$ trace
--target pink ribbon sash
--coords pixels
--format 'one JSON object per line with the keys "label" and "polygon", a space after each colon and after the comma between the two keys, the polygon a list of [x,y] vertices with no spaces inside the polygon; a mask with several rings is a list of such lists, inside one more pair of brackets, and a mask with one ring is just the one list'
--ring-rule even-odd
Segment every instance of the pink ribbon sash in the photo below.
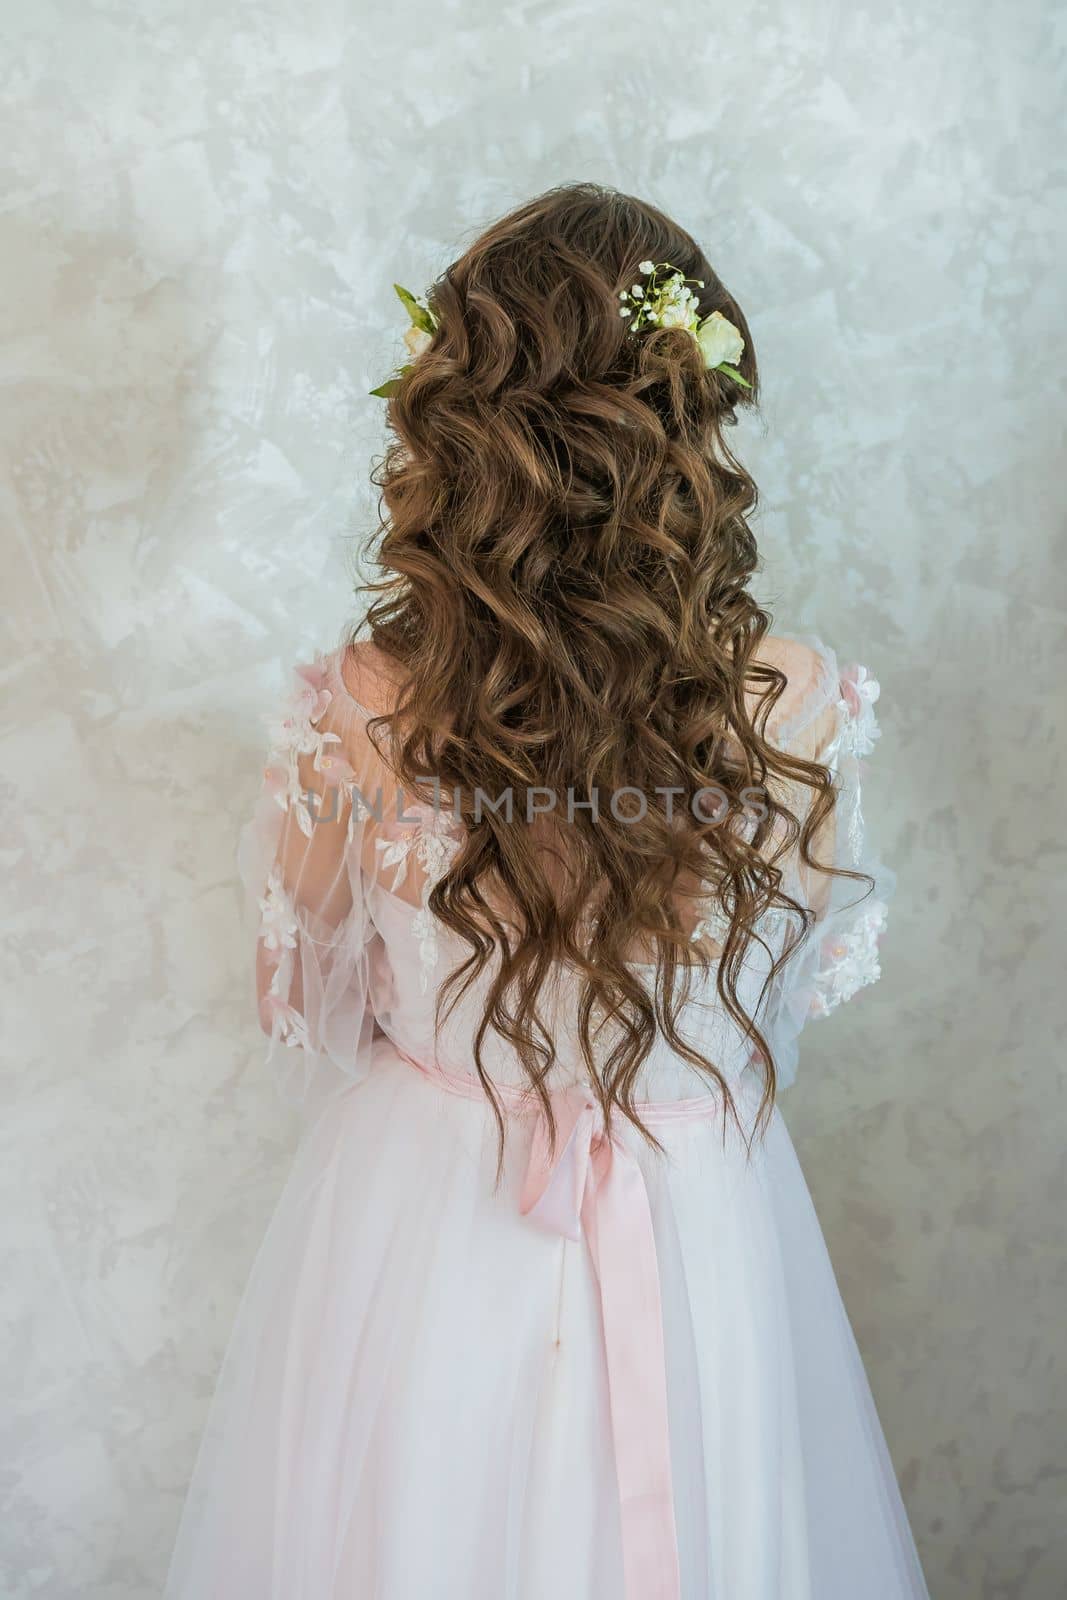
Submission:
{"label": "pink ribbon sash", "polygon": [[[601,1108],[590,1090],[578,1085],[549,1095],[557,1130],[554,1148],[544,1114],[537,1116],[520,1204],[521,1212],[542,1226],[574,1241],[585,1235],[599,1287],[619,1501],[626,1600],[680,1600],[680,1578],[672,1479],[661,1292],[652,1216],[644,1176],[635,1155],[617,1135],[607,1133]],[[713,1096],[676,1101],[644,1102],[637,1107],[646,1126],[715,1115],[722,1109]],[[484,1099],[481,1083],[470,1075],[453,1073],[404,1057],[434,1082],[469,1099]],[[534,1100],[528,1091],[497,1085],[504,1104],[528,1112]]]}

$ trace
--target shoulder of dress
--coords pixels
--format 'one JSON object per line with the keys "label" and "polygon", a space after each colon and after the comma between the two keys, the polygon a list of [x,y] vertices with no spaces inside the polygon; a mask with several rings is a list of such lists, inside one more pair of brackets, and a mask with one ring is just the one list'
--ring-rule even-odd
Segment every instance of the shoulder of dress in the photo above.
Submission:
{"label": "shoulder of dress", "polygon": [[346,639],[335,647],[298,660],[292,668],[291,702],[322,731],[328,730],[347,745],[351,739],[360,748],[370,739],[376,749],[386,748],[392,732],[387,721],[372,728],[367,727],[378,719],[388,719],[398,703],[405,680],[401,669],[367,640],[353,643]]}
{"label": "shoulder of dress", "polygon": [[838,697],[840,672],[835,652],[815,634],[797,635],[776,632],[765,637],[755,659],[782,672],[786,680],[785,687],[770,716],[768,730],[773,743],[785,748]]}
{"label": "shoulder of dress", "polygon": [[333,716],[357,715],[363,720],[390,714],[397,703],[406,680],[402,666],[388,657],[370,641],[352,641],[347,638],[333,648],[305,652],[291,665],[289,696],[311,713],[316,721],[326,716],[332,707]]}
{"label": "shoulder of dress", "polygon": [[314,752],[314,765],[326,787],[338,787],[351,802],[354,822],[373,819],[380,849],[388,850],[387,865],[414,849],[424,868],[438,876],[466,836],[466,829],[442,795],[429,802],[406,790],[389,763],[390,724],[373,726],[377,718],[388,717],[404,687],[403,669],[369,641],[343,642],[337,648],[295,665],[288,715],[280,725],[284,743],[299,753]]}
{"label": "shoulder of dress", "polygon": [[408,680],[403,664],[388,655],[371,640],[345,640],[325,658],[336,691],[367,714],[374,716],[388,715],[396,705]]}
{"label": "shoulder of dress", "polygon": [[838,735],[855,754],[868,754],[879,734],[874,708],[881,687],[866,665],[854,661],[842,664],[836,651],[817,634],[776,633],[763,642],[770,645],[769,659],[787,675],[787,687],[772,719],[773,740],[783,748],[790,746],[828,712],[835,712]]}

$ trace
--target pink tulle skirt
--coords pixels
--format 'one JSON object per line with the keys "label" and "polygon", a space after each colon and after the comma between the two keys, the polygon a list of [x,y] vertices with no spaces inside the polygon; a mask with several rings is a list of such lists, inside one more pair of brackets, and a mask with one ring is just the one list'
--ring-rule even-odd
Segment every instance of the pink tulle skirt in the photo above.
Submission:
{"label": "pink tulle skirt", "polygon": [[[532,1135],[522,1120],[510,1124],[502,1180],[496,1184],[496,1125],[484,1102],[445,1092],[389,1048],[377,1050],[370,1075],[325,1106],[307,1130],[242,1302],[190,1488],[165,1594],[176,1600],[621,1600],[624,1590],[620,1513],[598,1283],[587,1245],[532,1226],[518,1203]],[[876,1412],[815,1214],[784,1123],[777,1112],[753,1151],[717,1121],[693,1119],[657,1131],[664,1155],[632,1139],[649,1195],[659,1272],[678,1562],[683,1600],[903,1600],[927,1594]]]}

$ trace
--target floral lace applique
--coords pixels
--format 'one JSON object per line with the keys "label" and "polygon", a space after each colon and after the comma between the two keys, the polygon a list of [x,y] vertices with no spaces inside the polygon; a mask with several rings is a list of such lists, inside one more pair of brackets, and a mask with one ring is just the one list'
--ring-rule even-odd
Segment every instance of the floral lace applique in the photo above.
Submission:
{"label": "floral lace applique", "polygon": [[268,876],[265,894],[258,902],[261,913],[260,924],[260,937],[265,948],[273,953],[279,961],[283,951],[296,949],[298,924],[291,898],[286,890],[276,865]]}
{"label": "floral lace applique", "polygon": [[307,802],[300,779],[299,764],[301,755],[313,755],[313,769],[324,776],[326,784],[343,788],[354,779],[353,769],[343,757],[328,752],[331,747],[342,743],[338,734],[318,729],[317,725],[331,704],[333,694],[325,687],[326,665],[320,660],[297,667],[297,676],[302,680],[281,719],[268,718],[270,753],[264,775],[266,788],[284,812],[296,803],[296,820],[304,835],[310,838],[315,819],[313,809]]}
{"label": "floral lace applique", "polygon": [[259,937],[264,949],[269,952],[275,968],[264,1002],[271,1024],[272,1037],[278,1037],[291,1047],[308,1044],[308,1031],[304,1017],[286,999],[292,976],[292,952],[297,948],[299,927],[294,905],[276,865],[268,875],[264,895],[257,901],[260,909]]}
{"label": "floral lace applique", "polygon": [[[840,770],[842,757],[857,761],[872,753],[881,732],[873,709],[880,693],[880,685],[862,665],[854,664],[842,670],[839,680],[839,697],[837,704],[841,717],[838,732],[825,762],[835,776]],[[859,786],[853,782],[839,797],[839,825],[843,830],[850,854],[850,864],[854,866],[860,862],[865,831]]]}
{"label": "floral lace applique", "polygon": [[457,823],[445,812],[432,806],[419,804],[412,808],[418,815],[418,825],[402,837],[376,840],[376,848],[381,854],[381,866],[396,868],[390,886],[394,894],[405,883],[410,859],[414,858],[424,875],[420,904],[413,919],[412,930],[418,944],[420,959],[420,990],[427,994],[436,971],[438,948],[438,924],[429,906],[430,896],[435,885],[446,873],[462,842]]}
{"label": "floral lace applique", "polygon": [[[723,947],[733,922],[720,904],[712,903],[712,908],[697,923],[691,935],[691,942],[707,938]],[[757,918],[753,932],[766,942],[771,942],[779,930],[786,915],[785,908],[772,904]]]}
{"label": "floral lace applique", "polygon": [[837,747],[837,752],[860,758],[869,755],[881,733],[877,723],[874,706],[880,695],[880,686],[863,665],[853,664],[843,670],[840,677],[840,696],[838,704],[844,715]]}
{"label": "floral lace applique", "polygon": [[[315,662],[295,667],[296,685],[280,716],[267,718],[270,740],[263,789],[284,814],[293,813],[293,819],[308,840],[316,826],[336,820],[340,798],[351,797],[348,839],[353,840],[353,820],[363,820],[370,812],[357,791],[355,770],[339,752],[340,736],[319,726],[334,700],[327,683],[329,664],[321,655]],[[259,908],[258,941],[274,971],[261,1003],[273,1039],[294,1047],[311,1048],[311,1024],[289,1000],[295,961],[300,960],[301,937],[307,932],[277,859],[262,884]],[[334,958],[343,941],[360,933],[358,919],[340,928],[330,956]],[[323,782],[308,783],[306,758]],[[317,952],[313,959],[323,961]]]}
{"label": "floral lace applique", "polygon": [[279,994],[275,991],[273,983],[265,998],[265,1007],[271,1020],[272,1037],[280,1038],[286,1045],[296,1048],[309,1046],[310,1040],[306,1021],[302,1015]]}
{"label": "floral lace applique", "polygon": [[695,924],[691,936],[691,942],[699,942],[706,939],[723,946],[729,931],[732,921],[717,904]]}
{"label": "floral lace applique", "polygon": [[886,925],[887,907],[884,901],[874,901],[848,930],[827,937],[821,951],[825,964],[816,975],[809,1013],[813,1017],[825,1016],[854,995],[861,988],[877,981],[881,975],[879,959],[879,942]]}

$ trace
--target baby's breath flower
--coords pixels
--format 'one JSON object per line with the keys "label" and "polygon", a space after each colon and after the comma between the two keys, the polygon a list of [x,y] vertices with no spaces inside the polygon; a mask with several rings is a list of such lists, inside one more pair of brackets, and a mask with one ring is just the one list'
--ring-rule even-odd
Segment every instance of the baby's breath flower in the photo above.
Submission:
{"label": "baby's breath flower", "polygon": [[[629,330],[632,335],[649,326],[688,332],[699,347],[706,369],[722,372],[744,388],[752,387],[734,365],[740,358],[746,346],[738,329],[716,310],[702,320],[699,311],[699,297],[690,285],[704,289],[704,280],[688,278],[669,263],[656,264],[648,260],[639,263],[639,271],[650,279],[646,286],[634,283],[629,291],[621,290],[618,297],[624,302],[619,315],[630,319]],[[669,274],[660,282],[661,270]]]}

